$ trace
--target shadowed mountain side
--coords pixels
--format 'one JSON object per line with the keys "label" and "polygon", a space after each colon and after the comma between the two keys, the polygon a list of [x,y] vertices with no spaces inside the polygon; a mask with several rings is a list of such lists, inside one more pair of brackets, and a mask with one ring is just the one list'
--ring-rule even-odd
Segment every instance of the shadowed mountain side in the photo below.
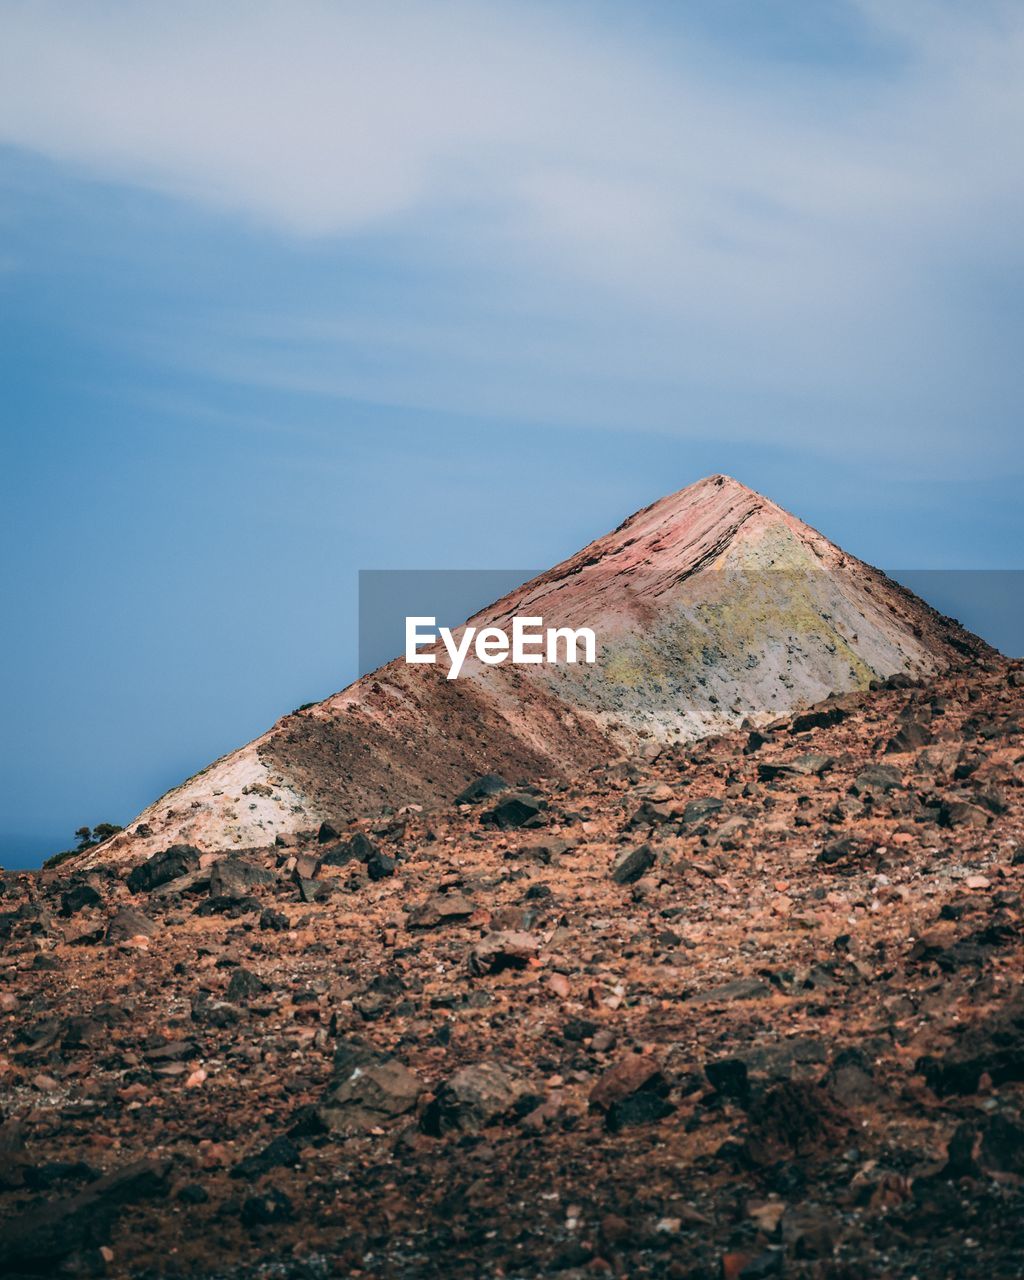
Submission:
{"label": "shadowed mountain side", "polygon": [[569,777],[620,753],[612,734],[588,713],[569,710],[517,668],[502,669],[518,710],[514,716],[493,697],[494,689],[472,679],[449,681],[440,666],[411,668],[400,660],[375,673],[358,701],[341,708],[290,716],[259,744],[259,756],[272,774],[287,777],[316,815],[343,822],[394,804],[399,795],[406,802],[435,803],[440,796],[448,800],[473,777],[490,771],[494,761],[499,761],[502,774],[512,783],[533,782],[542,777]]}

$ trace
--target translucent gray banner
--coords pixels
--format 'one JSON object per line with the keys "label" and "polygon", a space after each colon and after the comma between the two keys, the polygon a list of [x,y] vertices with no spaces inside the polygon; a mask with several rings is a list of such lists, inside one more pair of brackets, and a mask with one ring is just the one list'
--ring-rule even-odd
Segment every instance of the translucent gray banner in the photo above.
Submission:
{"label": "translucent gray banner", "polygon": [[[359,575],[359,672],[364,675],[405,653],[406,617],[435,617],[437,625],[455,629],[526,584],[545,579],[538,571],[526,569],[468,569],[410,570],[362,570]],[[1009,657],[1024,656],[1024,570],[956,570],[914,569],[889,571],[887,576]],[[807,598],[806,588],[817,574],[835,579],[838,595],[847,597],[846,582],[862,586],[860,569],[814,572],[781,570],[717,570],[717,595],[725,581],[734,604],[745,600],[748,613],[760,598],[774,602],[777,630],[788,600],[791,605]],[[606,598],[615,593],[632,595],[640,605],[645,599],[664,602],[667,586],[661,578],[645,581],[643,572],[632,574],[627,583],[603,568],[591,576],[585,588],[593,600],[593,620],[599,629]],[[556,583],[537,607],[557,608],[560,592]],[[581,624],[580,600],[573,600],[574,621]],[[535,607],[524,599],[519,612],[537,613]],[[815,589],[810,595],[826,601],[832,593]],[[693,587],[687,597],[699,607],[698,592]],[[699,580],[710,587],[716,585],[705,573]],[[714,607],[713,592],[707,608]]]}

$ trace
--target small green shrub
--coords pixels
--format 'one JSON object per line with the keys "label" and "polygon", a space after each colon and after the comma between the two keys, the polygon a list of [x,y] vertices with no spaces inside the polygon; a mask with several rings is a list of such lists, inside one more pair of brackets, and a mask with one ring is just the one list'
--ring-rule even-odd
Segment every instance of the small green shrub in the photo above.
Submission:
{"label": "small green shrub", "polygon": [[44,861],[43,868],[52,868],[75,856],[102,844],[123,830],[123,826],[104,822],[93,827],[83,826],[77,829],[74,834],[77,842],[76,848],[59,852]]}

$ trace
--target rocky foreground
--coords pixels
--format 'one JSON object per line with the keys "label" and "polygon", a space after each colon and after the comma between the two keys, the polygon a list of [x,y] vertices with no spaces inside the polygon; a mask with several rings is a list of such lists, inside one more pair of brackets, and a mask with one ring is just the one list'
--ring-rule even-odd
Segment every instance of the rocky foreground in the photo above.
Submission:
{"label": "rocky foreground", "polygon": [[0,908],[0,1272],[5,1275],[487,1277],[994,1277],[1024,1275],[1024,937],[1024,667],[994,659],[916,686],[902,677],[768,727],[598,767],[580,784],[485,780],[463,799],[379,822],[284,837],[277,849],[219,858],[179,845],[137,866],[4,875]]}

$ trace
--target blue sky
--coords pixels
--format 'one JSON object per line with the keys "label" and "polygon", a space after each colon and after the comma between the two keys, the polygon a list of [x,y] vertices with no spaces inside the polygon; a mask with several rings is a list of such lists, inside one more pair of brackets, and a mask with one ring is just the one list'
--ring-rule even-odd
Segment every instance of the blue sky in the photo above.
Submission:
{"label": "blue sky", "polygon": [[355,580],[359,568],[547,566],[617,523],[632,510],[711,471],[727,471],[775,498],[856,554],[887,567],[1020,568],[1024,169],[1024,13],[1014,3],[901,0],[488,3],[34,3],[0,0],[0,357],[5,529],[0,862],[64,845],[78,824],[127,820],[160,791],[300,703],[338,689],[356,674]]}

